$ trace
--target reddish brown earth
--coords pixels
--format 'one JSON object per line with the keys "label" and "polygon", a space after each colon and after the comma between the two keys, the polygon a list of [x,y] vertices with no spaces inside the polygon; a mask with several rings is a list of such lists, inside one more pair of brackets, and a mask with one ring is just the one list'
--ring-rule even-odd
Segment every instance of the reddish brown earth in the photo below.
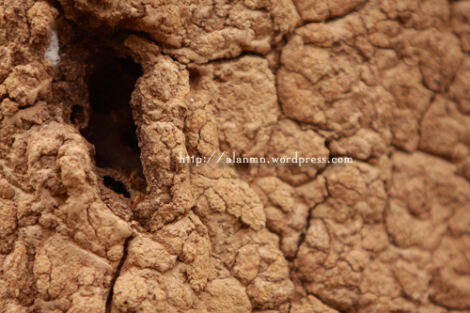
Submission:
{"label": "reddish brown earth", "polygon": [[[0,313],[70,312],[200,312],[245,313],[418,312],[423,313],[470,312],[470,1],[420,0],[193,0],[61,0],[57,1],[3,0],[0,7]],[[352,165],[319,164],[304,167],[213,164],[189,165],[179,163],[179,155],[206,157],[223,153],[249,157],[276,157],[300,155],[325,158],[353,157]]]}

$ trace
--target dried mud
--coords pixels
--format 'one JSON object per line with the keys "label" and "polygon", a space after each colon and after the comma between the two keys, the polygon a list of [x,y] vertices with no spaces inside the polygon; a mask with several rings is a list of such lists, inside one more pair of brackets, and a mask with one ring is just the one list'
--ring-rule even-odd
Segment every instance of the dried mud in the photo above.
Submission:
{"label": "dried mud", "polygon": [[[0,1],[0,312],[97,312],[247,312],[270,313],[383,312],[470,313],[470,1],[422,0],[250,0],[240,1],[118,0]],[[304,155],[326,158],[353,157],[353,164],[280,167],[245,165],[189,165],[178,162],[181,155],[206,157],[223,152],[247,157]]]}

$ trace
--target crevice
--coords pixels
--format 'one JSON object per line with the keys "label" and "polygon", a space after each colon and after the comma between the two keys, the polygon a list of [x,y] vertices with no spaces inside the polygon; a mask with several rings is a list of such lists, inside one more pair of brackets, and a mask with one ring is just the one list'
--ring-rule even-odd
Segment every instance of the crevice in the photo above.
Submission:
{"label": "crevice", "polygon": [[[130,105],[131,95],[138,79],[142,74],[141,67],[131,59],[120,57],[114,49],[104,46],[97,46],[93,51],[88,59],[89,67],[87,78],[89,101],[89,119],[86,127],[80,130],[82,134],[95,148],[95,162],[97,167],[113,169],[122,173],[127,177],[144,177],[140,156],[140,150],[136,134],[137,130]],[[124,186],[118,186],[120,182],[112,181],[110,177],[104,177],[104,184],[109,188],[129,198],[129,193]],[[74,123],[82,124],[84,117],[83,109],[79,106],[73,106],[71,118]],[[146,186],[142,186],[143,189],[138,191],[143,191]]]}
{"label": "crevice", "polygon": [[326,196],[325,194],[324,199],[317,203],[312,207],[309,210],[307,218],[307,222],[303,232],[301,233],[297,247],[293,258],[288,261],[294,261],[297,257],[300,249],[303,243],[305,242],[308,230],[309,230],[311,224],[311,220],[313,215],[314,210],[320,205],[324,204],[328,199],[329,198],[328,185],[326,178],[325,177],[324,185],[325,183]]}
{"label": "crevice", "polygon": [[127,237],[123,244],[123,254],[117,267],[113,277],[111,281],[109,290],[106,302],[105,311],[107,313],[111,313],[114,293],[114,286],[118,277],[120,276],[120,273],[123,265],[127,257],[128,253],[128,247],[130,240],[134,238],[133,234],[132,236]]}
{"label": "crevice", "polygon": [[[100,28],[88,23],[86,18],[76,23],[62,15],[56,22],[61,54],[61,59],[55,76],[54,85],[57,101],[64,104],[64,118],[79,131],[90,144],[96,173],[103,189],[107,194],[102,198],[118,200],[131,211],[129,199],[146,193],[147,184],[142,165],[138,134],[139,113],[132,108],[132,96],[138,80],[144,74],[141,66],[130,55],[123,43],[128,33],[119,29]],[[55,5],[60,6],[59,2],[52,0]]]}

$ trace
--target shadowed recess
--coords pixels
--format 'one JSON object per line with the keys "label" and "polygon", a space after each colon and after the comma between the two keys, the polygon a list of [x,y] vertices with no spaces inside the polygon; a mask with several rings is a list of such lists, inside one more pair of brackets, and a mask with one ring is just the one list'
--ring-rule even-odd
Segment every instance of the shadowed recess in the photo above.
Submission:
{"label": "shadowed recess", "polygon": [[[132,112],[129,102],[137,80],[142,74],[140,66],[131,60],[118,57],[112,49],[104,48],[90,57],[90,70],[88,76],[88,85],[90,108],[90,117],[88,125],[82,132],[86,139],[95,146],[95,162],[98,167],[115,169],[129,176],[143,176],[135,124],[132,116]],[[114,187],[109,187],[119,193]]]}
{"label": "shadowed recess", "polygon": [[130,195],[125,186],[122,182],[118,181],[113,178],[109,176],[104,176],[103,179],[103,184],[108,188],[116,192],[117,193],[121,194],[125,197],[130,199]]}

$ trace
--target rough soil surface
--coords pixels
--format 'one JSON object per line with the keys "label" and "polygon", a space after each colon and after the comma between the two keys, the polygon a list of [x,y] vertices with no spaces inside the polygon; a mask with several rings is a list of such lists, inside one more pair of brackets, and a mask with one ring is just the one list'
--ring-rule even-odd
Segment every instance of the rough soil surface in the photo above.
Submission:
{"label": "rough soil surface", "polygon": [[[56,1],[6,0],[0,2],[0,312],[11,313],[226,312],[247,313],[419,312],[423,313],[470,312],[470,1],[422,0],[184,0],[60,0]],[[281,167],[206,164],[197,167],[179,163],[179,155],[210,156],[215,152],[251,156],[277,156],[354,157],[354,164]]]}

